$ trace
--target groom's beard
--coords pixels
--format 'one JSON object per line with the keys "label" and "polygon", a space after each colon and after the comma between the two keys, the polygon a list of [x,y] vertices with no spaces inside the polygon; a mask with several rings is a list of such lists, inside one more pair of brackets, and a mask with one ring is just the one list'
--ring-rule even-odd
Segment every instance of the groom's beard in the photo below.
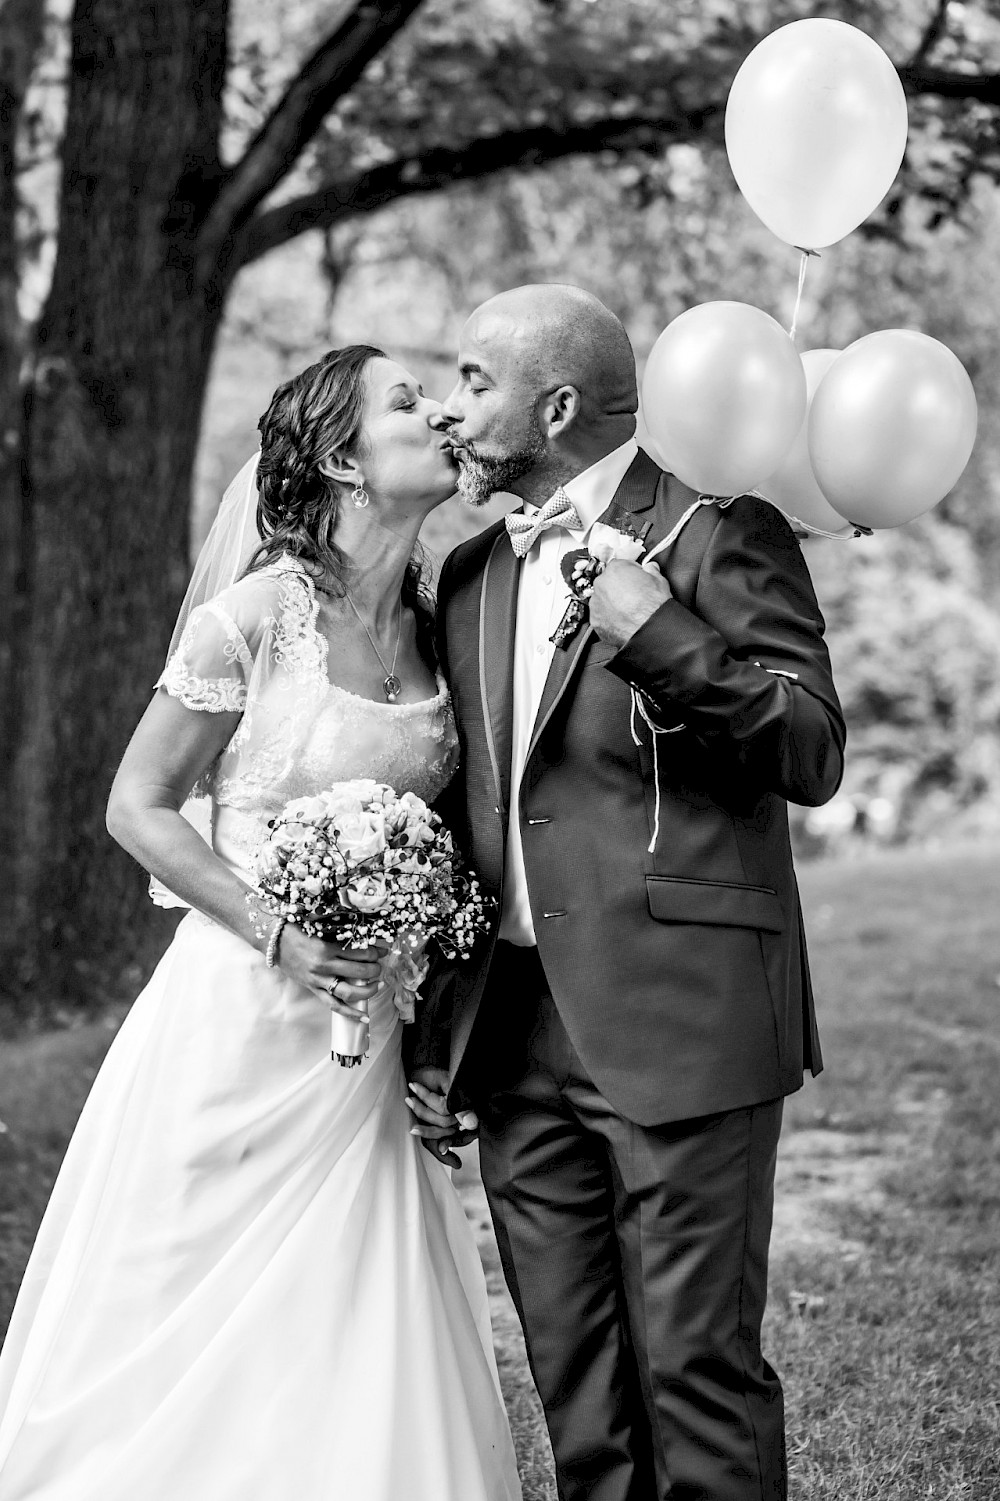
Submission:
{"label": "groom's beard", "polygon": [[477,451],[474,444],[465,444],[461,453],[458,492],[472,507],[482,507],[497,493],[509,492],[512,485],[535,468],[546,447],[542,433],[536,430],[522,446],[501,455],[486,455]]}

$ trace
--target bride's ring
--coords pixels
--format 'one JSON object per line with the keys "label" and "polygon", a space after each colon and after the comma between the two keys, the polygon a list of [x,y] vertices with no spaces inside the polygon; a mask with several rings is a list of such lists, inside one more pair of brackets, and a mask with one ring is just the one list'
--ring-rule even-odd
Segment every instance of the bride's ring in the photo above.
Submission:
{"label": "bride's ring", "polygon": [[336,993],[337,987],[341,981],[339,977],[326,987],[327,991],[333,998],[337,998]]}

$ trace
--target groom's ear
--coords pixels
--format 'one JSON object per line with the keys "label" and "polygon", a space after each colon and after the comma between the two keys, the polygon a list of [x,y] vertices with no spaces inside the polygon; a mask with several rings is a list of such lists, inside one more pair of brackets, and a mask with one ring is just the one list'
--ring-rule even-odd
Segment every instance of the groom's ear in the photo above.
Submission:
{"label": "groom's ear", "polygon": [[571,385],[561,385],[545,396],[541,411],[541,422],[547,436],[551,439],[563,436],[579,414],[582,403],[581,392]]}
{"label": "groom's ear", "polygon": [[341,484],[355,486],[361,479],[361,471],[357,461],[341,451],[335,450],[323,458],[318,465],[319,472],[326,478]]}

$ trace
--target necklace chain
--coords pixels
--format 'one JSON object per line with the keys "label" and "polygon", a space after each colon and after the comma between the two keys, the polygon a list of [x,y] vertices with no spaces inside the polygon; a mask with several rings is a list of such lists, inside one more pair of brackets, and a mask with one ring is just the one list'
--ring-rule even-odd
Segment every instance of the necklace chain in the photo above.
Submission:
{"label": "necklace chain", "polygon": [[345,596],[352,610],[361,624],[386,675],[382,684],[386,699],[390,703],[396,702],[403,686],[395,671],[401,632],[402,602],[400,598],[397,607],[397,627],[395,644],[391,667],[387,665],[371,632],[345,587]]}

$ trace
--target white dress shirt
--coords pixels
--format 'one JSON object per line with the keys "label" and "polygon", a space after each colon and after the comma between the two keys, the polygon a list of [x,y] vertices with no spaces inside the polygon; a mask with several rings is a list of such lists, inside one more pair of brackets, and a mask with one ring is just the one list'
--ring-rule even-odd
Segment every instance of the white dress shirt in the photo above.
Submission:
{"label": "white dress shirt", "polygon": [[[521,571],[517,604],[513,672],[513,724],[511,778],[511,809],[508,828],[500,938],[523,947],[536,943],[529,902],[519,822],[519,790],[534,725],[548,671],[556,649],[549,639],[561,618],[570,595],[559,564],[564,553],[584,545],[591,526],[607,508],[639,450],[634,439],[630,439],[562,486],[584,525],[584,530],[571,532],[557,525],[547,529],[519,564]],[[532,517],[539,508],[525,504],[524,513]]]}

